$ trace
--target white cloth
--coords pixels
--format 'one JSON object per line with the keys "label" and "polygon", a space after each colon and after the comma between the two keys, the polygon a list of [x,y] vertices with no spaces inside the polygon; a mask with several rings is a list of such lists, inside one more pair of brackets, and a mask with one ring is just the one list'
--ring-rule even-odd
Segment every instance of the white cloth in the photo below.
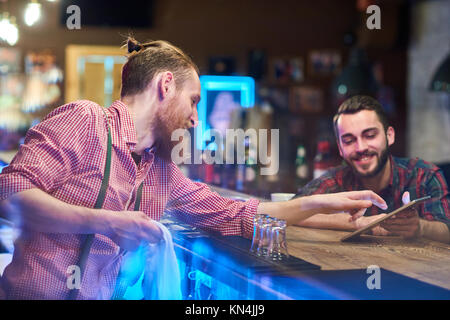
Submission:
{"label": "white cloth", "polygon": [[156,244],[150,244],[140,247],[137,251],[127,253],[123,258],[120,274],[120,279],[127,279],[127,287],[122,299],[131,300],[178,300],[182,299],[181,288],[180,273],[171,235],[169,231],[163,224],[156,222],[163,234],[163,240]]}
{"label": "white cloth", "polygon": [[6,266],[10,264],[12,260],[13,255],[9,253],[2,253],[4,254],[0,254],[0,277],[1,277],[3,273]]}

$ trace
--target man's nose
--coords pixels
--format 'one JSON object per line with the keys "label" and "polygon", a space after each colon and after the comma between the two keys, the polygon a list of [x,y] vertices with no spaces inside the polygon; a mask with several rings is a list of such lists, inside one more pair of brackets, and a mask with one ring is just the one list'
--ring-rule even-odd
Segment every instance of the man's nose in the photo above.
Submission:
{"label": "man's nose", "polygon": [[193,113],[190,118],[191,127],[194,128],[198,126],[198,121],[199,123],[198,117],[198,113],[196,109],[194,109]]}
{"label": "man's nose", "polygon": [[366,142],[365,143],[364,139],[357,139],[356,144],[356,151],[361,152],[367,150],[368,146]]}

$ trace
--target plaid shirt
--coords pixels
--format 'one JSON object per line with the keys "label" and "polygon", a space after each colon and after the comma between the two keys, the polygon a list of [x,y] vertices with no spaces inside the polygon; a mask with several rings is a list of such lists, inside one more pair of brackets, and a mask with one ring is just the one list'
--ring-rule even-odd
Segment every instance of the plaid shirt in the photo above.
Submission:
{"label": "plaid shirt", "polygon": [[[83,100],[64,105],[54,110],[40,123],[29,130],[24,143],[11,163],[0,175],[0,200],[6,199],[12,194],[36,187],[62,201],[76,206],[93,207],[100,189],[106,157],[107,141],[107,127],[102,107],[92,102]],[[112,135],[112,156],[110,180],[103,208],[116,211],[134,210],[135,187],[144,181],[141,205],[141,210],[154,220],[159,220],[165,211],[172,213],[182,220],[205,229],[218,231],[225,235],[250,235],[252,231],[252,219],[257,210],[258,202],[255,198],[243,203],[224,198],[213,192],[204,184],[194,182],[185,177],[173,162],[167,162],[157,157],[152,149],[146,150],[139,165],[135,164],[131,154],[137,142],[135,129],[126,105],[116,100],[106,111]],[[65,299],[70,291],[67,287],[68,267],[77,263],[83,235],[30,232],[16,240],[13,259],[4,271],[0,286],[0,296],[12,299]],[[85,299],[107,298],[111,297],[122,256],[117,245],[104,235],[96,234],[91,249],[78,298]]]}
{"label": "plaid shirt", "polygon": [[[399,158],[390,156],[391,172],[389,185],[378,194],[387,202],[388,209],[384,211],[374,205],[366,211],[365,215],[373,215],[385,212],[391,212],[402,205],[402,196],[404,192],[409,191],[411,200],[426,196],[431,195],[432,199],[428,201],[418,204],[418,210],[420,217],[432,221],[440,221],[446,224],[450,229],[450,196],[446,182],[438,167],[432,164],[417,158],[413,159]],[[339,192],[359,190],[363,190],[364,188],[361,182],[348,165],[345,164],[331,169],[320,177],[310,182],[299,190],[298,195],[306,196],[307,195]]]}

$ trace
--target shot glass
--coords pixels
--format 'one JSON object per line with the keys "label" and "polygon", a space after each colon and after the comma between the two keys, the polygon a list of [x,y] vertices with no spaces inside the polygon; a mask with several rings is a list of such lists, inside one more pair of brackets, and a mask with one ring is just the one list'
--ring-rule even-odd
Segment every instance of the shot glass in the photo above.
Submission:
{"label": "shot glass", "polygon": [[262,223],[263,218],[265,218],[269,216],[265,214],[256,214],[253,218],[253,231],[252,242],[250,250],[250,252],[256,253],[257,251],[258,246],[259,242]]}
{"label": "shot glass", "polygon": [[271,230],[270,231],[270,238],[268,250],[268,255],[272,260],[279,261],[286,259],[289,257],[286,240],[286,220],[277,220],[273,221]]}
{"label": "shot glass", "polygon": [[258,245],[256,253],[258,256],[267,257],[268,255],[268,249],[270,244],[270,240],[272,225],[274,218],[268,216],[263,218],[262,217],[260,229],[259,235],[260,234],[258,241]]}

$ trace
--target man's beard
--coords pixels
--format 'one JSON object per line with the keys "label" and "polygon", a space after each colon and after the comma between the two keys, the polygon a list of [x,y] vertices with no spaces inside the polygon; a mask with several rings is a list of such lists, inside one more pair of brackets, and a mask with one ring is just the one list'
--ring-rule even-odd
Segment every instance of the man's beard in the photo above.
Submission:
{"label": "man's beard", "polygon": [[179,141],[172,141],[171,138],[172,132],[178,129],[183,127],[183,121],[180,116],[176,111],[174,103],[171,103],[168,107],[166,112],[158,111],[155,116],[152,128],[155,139],[155,155],[164,160],[169,161],[171,160],[171,152],[175,145],[179,143]]}
{"label": "man's beard", "polygon": [[[371,178],[377,176],[385,167],[388,161],[390,153],[389,147],[387,143],[386,142],[386,147],[382,151],[379,158],[377,154],[378,161],[377,165],[372,171],[365,173],[361,173],[350,160],[345,159],[345,161],[352,169],[355,174],[356,175],[361,178]],[[370,152],[366,152],[361,155],[362,156],[367,155],[371,155],[374,153]]]}

